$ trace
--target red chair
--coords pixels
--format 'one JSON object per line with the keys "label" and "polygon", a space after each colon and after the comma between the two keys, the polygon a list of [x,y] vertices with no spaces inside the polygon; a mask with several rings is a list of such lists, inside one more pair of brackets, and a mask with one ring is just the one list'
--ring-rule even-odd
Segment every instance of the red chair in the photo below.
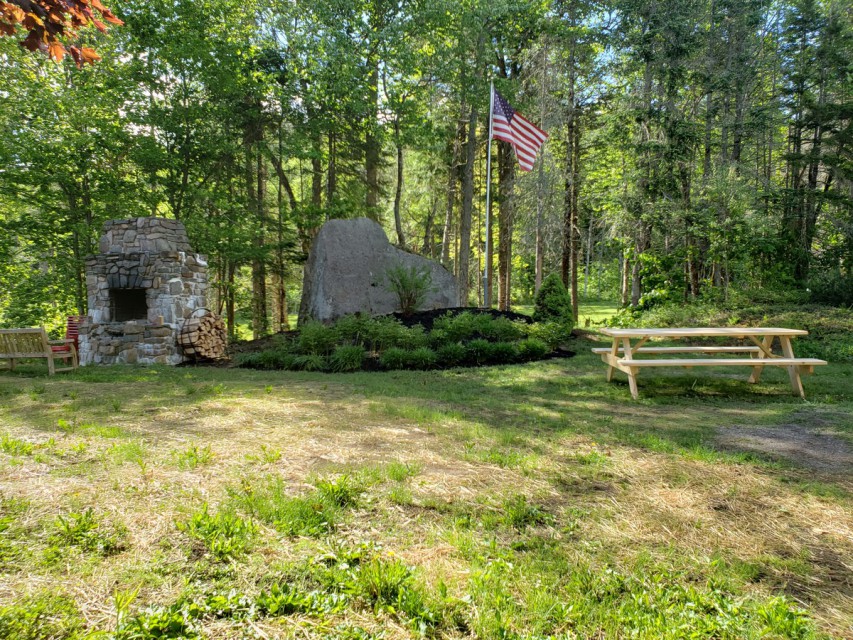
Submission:
{"label": "red chair", "polygon": [[87,317],[76,315],[67,317],[66,331],[65,336],[64,345],[52,345],[51,350],[56,353],[69,352],[69,345],[73,345],[73,350],[76,359],[76,354],[79,350],[79,324]]}

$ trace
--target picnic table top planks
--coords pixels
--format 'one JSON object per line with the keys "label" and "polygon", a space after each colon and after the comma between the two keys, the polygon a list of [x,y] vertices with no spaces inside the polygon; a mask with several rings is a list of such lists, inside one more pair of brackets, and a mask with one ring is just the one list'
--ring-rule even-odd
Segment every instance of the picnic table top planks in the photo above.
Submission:
{"label": "picnic table top planks", "polygon": [[662,337],[738,337],[761,336],[798,336],[807,335],[808,331],[797,329],[779,328],[743,327],[683,327],[679,328],[604,328],[599,330],[602,334],[613,338]]}

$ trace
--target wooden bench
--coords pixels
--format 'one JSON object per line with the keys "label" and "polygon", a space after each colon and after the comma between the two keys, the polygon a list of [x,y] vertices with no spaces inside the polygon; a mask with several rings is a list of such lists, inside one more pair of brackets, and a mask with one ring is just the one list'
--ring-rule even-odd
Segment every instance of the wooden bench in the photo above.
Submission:
{"label": "wooden bench", "polygon": [[[9,360],[9,370],[14,370],[17,359],[42,358],[47,359],[49,374],[53,375],[58,372],[75,370],[78,366],[78,359],[74,341],[70,339],[58,340],[49,340],[45,328],[5,329],[0,329],[0,360]],[[56,367],[57,361],[66,365],[66,360],[70,360],[70,366]]]}
{"label": "wooden bench", "polygon": [[[825,365],[826,361],[813,358],[796,358],[791,343],[791,337],[808,334],[801,330],[773,328],[732,328],[622,329],[603,329],[602,333],[613,338],[612,347],[591,349],[608,365],[607,380],[611,382],[614,371],[618,370],[627,374],[632,397],[636,399],[638,395],[636,378],[639,369],[649,367],[750,366],[753,370],[748,382],[758,383],[764,366],[778,366],[787,368],[794,393],[805,398],[800,373],[813,373],[814,366]],[[724,337],[735,339],[749,339],[753,344],[728,346],[699,346],[689,345],[670,347],[658,347],[644,346],[651,338],[705,338]],[[707,356],[737,354],[749,354],[749,358],[714,357],[696,358],[638,358],[634,356],[651,355],[702,354]],[[773,343],[778,337],[783,355],[775,355],[772,350]],[[632,346],[631,339],[636,341]]]}

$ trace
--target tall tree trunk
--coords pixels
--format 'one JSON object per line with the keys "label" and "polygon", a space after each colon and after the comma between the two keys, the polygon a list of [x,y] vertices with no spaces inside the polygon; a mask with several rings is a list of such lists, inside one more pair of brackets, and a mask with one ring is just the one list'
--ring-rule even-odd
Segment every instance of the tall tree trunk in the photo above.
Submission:
{"label": "tall tree trunk", "polygon": [[457,126],[457,131],[450,150],[450,162],[448,171],[447,198],[442,240],[441,262],[446,268],[450,269],[450,250],[452,242],[453,214],[456,198],[456,188],[458,177],[458,170],[460,150],[460,138],[463,134],[460,129],[465,125],[460,122]]}
{"label": "tall tree trunk", "polygon": [[476,108],[472,105],[470,110],[467,131],[466,158],[462,178],[462,212],[460,224],[460,243],[458,267],[459,305],[464,307],[468,304],[470,281],[471,232],[473,208],[474,184],[474,167],[477,145],[477,120],[478,116]]}
{"label": "tall tree trunk", "polygon": [[379,92],[379,60],[375,59],[371,66],[368,98],[370,102],[368,109],[368,120],[365,150],[365,163],[367,188],[366,201],[367,214],[371,219],[378,220],[379,186],[380,145],[377,137],[378,125],[377,116]]}
{"label": "tall tree trunk", "polygon": [[[258,152],[255,157],[256,161],[256,187],[255,194],[257,211],[258,229],[254,239],[255,255],[252,262],[253,316],[253,335],[255,339],[266,335],[269,329],[267,311],[266,278],[266,263],[263,256],[265,244],[266,210],[265,204],[266,178],[266,167],[262,153]],[[258,144],[262,144],[261,139]]]}
{"label": "tall tree trunk", "polygon": [[435,218],[439,202],[439,198],[433,196],[431,205],[428,212],[424,227],[424,234],[422,248],[422,254],[431,258],[434,258],[434,249],[433,234]]}
{"label": "tall tree trunk", "polygon": [[394,124],[397,165],[397,174],[394,203],[394,215],[395,225],[398,241],[400,248],[405,249],[406,245],[402,224],[401,215],[401,199],[404,175],[403,152],[402,143],[400,137],[400,131],[399,118],[396,118]]}
{"label": "tall tree trunk", "polygon": [[335,133],[330,131],[328,134],[328,152],[326,201],[327,219],[331,210],[335,202],[337,179],[336,164],[336,138]]}
{"label": "tall tree trunk", "polygon": [[581,125],[579,117],[579,110],[576,110],[573,135],[571,172],[572,172],[570,203],[571,213],[571,229],[569,258],[570,256],[570,284],[569,288],[574,320],[578,320],[579,303],[578,288],[578,267],[580,252],[580,244],[581,240],[579,223],[580,155]]}

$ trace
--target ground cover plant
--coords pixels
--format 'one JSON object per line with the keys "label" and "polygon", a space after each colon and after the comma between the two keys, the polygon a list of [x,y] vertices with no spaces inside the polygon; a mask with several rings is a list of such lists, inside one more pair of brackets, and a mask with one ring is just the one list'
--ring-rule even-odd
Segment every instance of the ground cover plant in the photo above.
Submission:
{"label": "ground cover plant", "polygon": [[835,360],[806,381],[808,403],[789,395],[783,371],[767,371],[760,385],[750,386],[737,373],[665,371],[643,379],[641,401],[628,402],[625,384],[605,384],[603,365],[587,349],[600,343],[592,335],[579,339],[578,357],[483,368],[338,374],[240,369],[100,367],[48,379],[36,363],[0,376],[0,637],[9,638],[526,638],[842,638],[851,636],[853,535],[853,363]]}
{"label": "ground cover plant", "polygon": [[[314,322],[306,322],[295,332],[283,334],[261,341],[261,347],[242,346],[235,357],[236,365],[247,368],[322,371],[339,373],[363,370],[424,370],[453,367],[519,363],[542,359],[551,355],[571,338],[572,324],[571,318],[549,308],[540,312],[540,321],[532,322],[527,317],[516,314],[503,315],[472,309],[457,309],[425,314],[428,320],[423,324],[413,320],[413,312],[401,314],[408,324],[393,316],[372,318],[359,315],[348,315],[330,325]],[[568,298],[563,288],[562,297],[567,305]]]}

